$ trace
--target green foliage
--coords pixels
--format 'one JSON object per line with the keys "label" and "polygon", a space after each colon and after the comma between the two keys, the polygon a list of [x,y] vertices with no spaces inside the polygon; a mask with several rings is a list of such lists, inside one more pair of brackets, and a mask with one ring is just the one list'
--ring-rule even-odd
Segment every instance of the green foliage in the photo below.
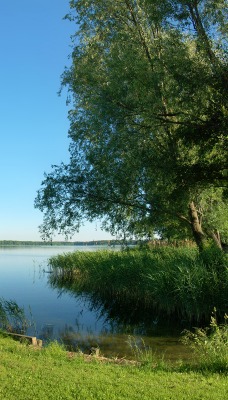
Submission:
{"label": "green foliage", "polygon": [[50,265],[51,269],[50,282],[54,287],[61,287],[78,292],[90,294],[94,303],[99,305],[103,304],[113,316],[125,308],[126,312],[125,319],[138,310],[145,310],[178,319],[201,321],[210,319],[211,310],[216,306],[218,315],[223,316],[227,309],[228,276],[227,261],[227,255],[218,250],[209,248],[200,255],[196,248],[175,248],[163,247],[150,250],[107,251],[89,252],[76,252],[50,258]]}
{"label": "green foliage", "polygon": [[225,207],[223,194],[227,174],[226,143],[227,110],[226,105],[227,69],[225,37],[226,18],[225,1],[161,1],[128,0],[106,1],[78,0],[70,2],[71,12],[67,17],[77,23],[77,30],[73,39],[72,64],[62,75],[62,86],[68,86],[72,107],[69,113],[70,125],[70,163],[54,166],[52,172],[46,175],[35,201],[35,206],[44,212],[44,222],[41,228],[42,235],[47,238],[55,231],[71,235],[77,231],[84,220],[101,219],[103,228],[115,234],[149,236],[156,231],[167,237],[178,235],[188,239],[194,226],[188,217],[188,203],[193,202],[202,221],[202,203],[205,226],[205,237],[210,236],[211,231],[220,229],[222,234],[225,232],[223,211]]}
{"label": "green foliage", "polygon": [[[216,314],[214,312],[211,318],[210,328],[201,329],[197,328],[196,327],[195,332],[185,331],[182,333],[184,334],[182,340],[183,343],[189,345],[197,355],[197,360],[198,368],[217,372],[228,372],[228,327],[227,323],[228,317],[225,313],[224,321],[225,319],[224,325],[218,325],[216,318]],[[216,308],[214,311],[216,312]]]}
{"label": "green foliage", "polygon": [[203,226],[206,233],[207,231],[209,238],[212,232],[218,230],[221,236],[224,243],[228,243],[228,205],[227,200],[224,198],[223,189],[221,188],[212,187],[206,190],[197,192],[195,200],[198,207],[199,211],[202,216],[203,222]]}

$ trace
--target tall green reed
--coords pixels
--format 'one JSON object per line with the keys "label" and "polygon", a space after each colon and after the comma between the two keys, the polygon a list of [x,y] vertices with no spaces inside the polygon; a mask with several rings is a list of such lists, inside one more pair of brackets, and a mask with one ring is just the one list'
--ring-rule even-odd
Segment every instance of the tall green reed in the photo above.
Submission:
{"label": "tall green reed", "polygon": [[224,319],[224,323],[219,325],[217,321],[216,314],[216,308],[211,317],[210,326],[205,328],[195,328],[194,332],[187,330],[183,331],[182,343],[191,347],[196,356],[197,362],[197,368],[216,372],[228,372],[228,317],[225,313]]}
{"label": "tall green reed", "polygon": [[226,311],[227,304],[228,282],[227,256],[221,253],[217,254],[212,248],[200,255],[196,248],[174,248],[164,247],[149,249],[133,249],[126,251],[112,251],[76,252],[51,258],[49,263],[51,268],[50,283],[54,285],[61,284],[82,292],[86,292],[98,297],[104,301],[113,301],[118,300],[123,306],[130,305],[143,308],[168,316],[175,316],[175,318],[196,321],[209,320],[211,311],[216,306],[218,316],[223,316]]}
{"label": "tall green reed", "polygon": [[0,299],[0,328],[7,331],[17,333],[24,334],[30,325],[30,323],[26,317],[25,314],[24,308],[19,306],[18,305],[14,300],[8,300],[1,298]]}

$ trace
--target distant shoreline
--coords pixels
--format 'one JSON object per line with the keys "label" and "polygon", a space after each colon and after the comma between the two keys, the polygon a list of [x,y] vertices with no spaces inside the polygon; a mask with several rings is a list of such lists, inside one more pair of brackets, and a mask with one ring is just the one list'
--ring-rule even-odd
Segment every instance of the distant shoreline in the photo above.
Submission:
{"label": "distant shoreline", "polygon": [[[11,246],[98,246],[96,245],[103,246],[109,246],[120,245],[121,243],[120,241],[116,240],[107,240],[79,241],[26,241],[6,240],[0,240],[0,247]],[[137,241],[132,240],[134,241],[130,241],[126,243],[132,245],[133,245],[137,243]]]}

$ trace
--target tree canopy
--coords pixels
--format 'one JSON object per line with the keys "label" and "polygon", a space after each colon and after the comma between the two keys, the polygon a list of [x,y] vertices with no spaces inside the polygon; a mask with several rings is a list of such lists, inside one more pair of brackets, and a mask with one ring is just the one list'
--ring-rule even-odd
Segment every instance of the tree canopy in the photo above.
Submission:
{"label": "tree canopy", "polygon": [[45,213],[41,232],[45,238],[55,231],[67,234],[73,234],[85,220],[101,219],[104,228],[113,233],[119,232],[145,236],[157,232],[164,237],[193,235],[200,248],[205,238],[211,236],[219,243],[219,231],[225,236],[226,185],[227,171],[226,145],[227,107],[227,44],[226,5],[224,0],[166,0],[162,1],[156,0],[99,0],[71,0],[70,4],[71,12],[67,17],[75,24],[76,32],[73,38],[72,65],[62,74],[62,85],[68,87],[71,106],[69,114],[70,126],[69,135],[71,139],[69,163],[56,166],[46,175],[35,201],[35,206]]}

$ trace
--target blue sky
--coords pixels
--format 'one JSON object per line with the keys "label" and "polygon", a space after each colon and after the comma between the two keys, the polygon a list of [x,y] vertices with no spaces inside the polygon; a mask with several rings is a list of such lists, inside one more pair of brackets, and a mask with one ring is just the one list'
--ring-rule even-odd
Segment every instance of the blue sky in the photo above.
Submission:
{"label": "blue sky", "polygon": [[[62,161],[67,163],[69,140],[67,134],[69,126],[69,122],[67,118],[66,92],[59,97],[57,93],[60,87],[60,76],[64,69],[70,62],[68,57],[71,52],[71,42],[70,37],[75,28],[74,23],[63,19],[64,15],[69,11],[69,0],[17,0],[5,1],[1,0],[0,5],[0,45],[1,49],[0,78],[1,82],[0,127],[1,142],[0,151],[0,181],[1,185],[0,208],[0,240],[40,240],[38,227],[42,222],[42,213],[34,208],[34,199],[42,181],[44,172],[49,172],[52,164],[58,164]],[[97,229],[95,224],[86,224],[74,238],[76,240],[90,240],[109,239],[110,235]],[[63,239],[57,236],[55,240]]]}

